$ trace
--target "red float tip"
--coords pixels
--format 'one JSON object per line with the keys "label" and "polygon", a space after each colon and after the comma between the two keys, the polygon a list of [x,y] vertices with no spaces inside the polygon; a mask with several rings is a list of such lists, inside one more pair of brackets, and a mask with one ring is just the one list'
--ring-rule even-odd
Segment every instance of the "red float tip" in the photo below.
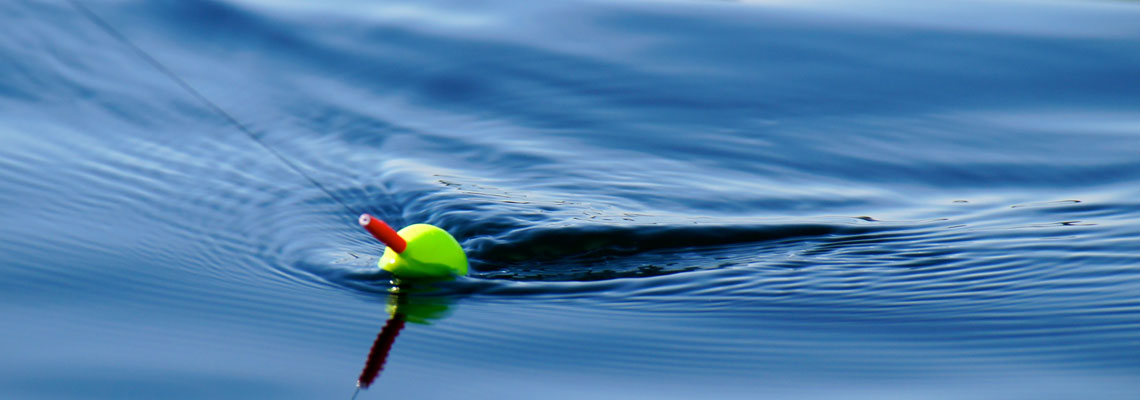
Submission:
{"label": "red float tip", "polygon": [[369,214],[365,213],[359,217],[359,221],[360,225],[377,239],[398,253],[402,253],[406,249],[407,245],[406,240],[399,236],[397,232],[381,220],[377,219]]}

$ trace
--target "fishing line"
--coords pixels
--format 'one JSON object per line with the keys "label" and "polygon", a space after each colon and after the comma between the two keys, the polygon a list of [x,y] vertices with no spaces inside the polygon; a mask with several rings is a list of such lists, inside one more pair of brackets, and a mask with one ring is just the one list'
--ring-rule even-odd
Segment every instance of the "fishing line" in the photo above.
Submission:
{"label": "fishing line", "polygon": [[101,29],[131,50],[138,56],[202,103],[219,115],[292,170],[304,178],[342,206],[352,215],[356,215],[360,213],[298,166],[266,143],[255,133],[218,105],[212,101],[147,52],[132,42],[122,33],[77,0],[66,0],[76,10]]}

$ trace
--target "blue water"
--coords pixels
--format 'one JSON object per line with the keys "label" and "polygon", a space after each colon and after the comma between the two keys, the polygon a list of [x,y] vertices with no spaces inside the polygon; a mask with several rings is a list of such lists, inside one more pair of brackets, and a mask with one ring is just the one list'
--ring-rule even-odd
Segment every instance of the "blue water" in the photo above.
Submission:
{"label": "blue water", "polygon": [[[348,398],[390,311],[407,317],[377,381],[357,398],[490,399],[1136,399],[1140,387],[1140,3],[1103,1],[553,1],[308,2],[293,0],[83,1],[90,11],[254,132],[262,141],[347,204],[334,200],[65,0],[0,1],[0,399]],[[458,281],[399,290],[374,266],[382,247],[354,224],[358,211],[367,211],[397,227],[425,221],[452,231],[471,257],[473,273]]]}

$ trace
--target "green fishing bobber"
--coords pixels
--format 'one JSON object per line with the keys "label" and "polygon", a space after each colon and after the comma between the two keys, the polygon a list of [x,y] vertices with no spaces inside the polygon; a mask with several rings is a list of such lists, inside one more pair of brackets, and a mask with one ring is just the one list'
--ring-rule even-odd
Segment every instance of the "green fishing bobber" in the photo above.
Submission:
{"label": "green fishing bobber", "polygon": [[428,224],[415,224],[406,227],[397,232],[383,222],[367,214],[362,214],[359,219],[359,224],[387,246],[384,253],[378,262],[379,267],[400,278],[417,279],[437,279],[467,275],[468,263],[465,253],[455,238],[442,229]]}

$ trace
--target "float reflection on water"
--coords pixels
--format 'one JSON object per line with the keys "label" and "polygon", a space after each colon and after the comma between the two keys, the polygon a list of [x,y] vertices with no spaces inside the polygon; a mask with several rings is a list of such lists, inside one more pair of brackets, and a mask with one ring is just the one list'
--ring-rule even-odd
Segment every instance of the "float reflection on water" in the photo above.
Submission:
{"label": "float reflection on water", "polygon": [[358,388],[368,389],[381,373],[397,337],[403,329],[407,322],[425,325],[429,325],[434,321],[445,318],[450,315],[453,310],[454,300],[448,297],[430,296],[419,296],[402,291],[397,286],[388,297],[386,309],[388,321],[378,334],[370,350],[364,367],[357,381]]}

